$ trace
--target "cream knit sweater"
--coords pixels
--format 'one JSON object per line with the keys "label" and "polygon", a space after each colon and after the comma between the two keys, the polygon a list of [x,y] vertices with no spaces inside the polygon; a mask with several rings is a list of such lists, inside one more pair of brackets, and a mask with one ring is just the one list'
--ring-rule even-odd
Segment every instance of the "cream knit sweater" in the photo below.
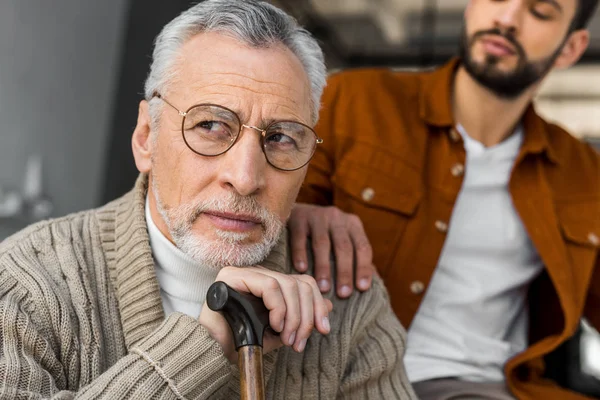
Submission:
{"label": "cream knit sweater", "polygon": [[[37,398],[176,399],[239,399],[238,370],[223,355],[220,347],[195,319],[177,312],[165,319],[153,263],[144,214],[146,179],[141,177],[131,192],[101,208],[34,225],[4,241],[0,248],[0,398]],[[267,397],[274,399],[334,399],[338,398],[383,399],[416,399],[406,377],[402,360],[405,344],[405,332],[392,312],[382,282],[376,278],[372,290],[343,301],[332,297],[331,332],[327,337],[314,332],[302,354],[283,348],[266,354],[264,359]],[[292,273],[287,250],[287,237],[283,239],[263,265],[274,270]]]}

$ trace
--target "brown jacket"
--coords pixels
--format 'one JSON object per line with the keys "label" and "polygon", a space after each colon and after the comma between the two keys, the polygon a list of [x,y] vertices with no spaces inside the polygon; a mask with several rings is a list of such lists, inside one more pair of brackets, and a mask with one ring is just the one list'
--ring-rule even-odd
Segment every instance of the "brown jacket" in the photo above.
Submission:
{"label": "brown jacket", "polygon": [[[465,153],[461,137],[455,130],[450,98],[451,86],[458,61],[454,60],[439,70],[422,73],[400,73],[387,70],[356,70],[333,75],[326,90],[321,119],[316,131],[324,140],[314,157],[298,201],[333,206],[360,215],[374,250],[374,261],[389,290],[393,307],[404,326],[409,326],[419,306],[441,253],[453,208],[463,180]],[[580,319],[584,314],[596,328],[600,326],[600,275],[597,268],[600,239],[600,159],[594,150],[571,136],[558,126],[547,123],[530,106],[523,118],[525,138],[510,179],[509,188],[514,205],[545,265],[545,270],[530,286],[530,347],[506,363],[505,372],[510,389],[521,399],[581,399],[585,397],[566,391],[544,378],[544,355],[552,351],[576,331]]]}

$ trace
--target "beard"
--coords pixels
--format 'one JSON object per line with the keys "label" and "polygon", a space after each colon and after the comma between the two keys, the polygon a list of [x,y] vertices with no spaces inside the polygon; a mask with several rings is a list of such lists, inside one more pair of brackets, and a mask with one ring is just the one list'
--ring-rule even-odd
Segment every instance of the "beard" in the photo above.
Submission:
{"label": "beard", "polygon": [[[277,216],[270,212],[253,197],[241,196],[233,192],[223,197],[193,204],[184,204],[171,208],[165,207],[161,199],[158,183],[155,179],[152,186],[158,210],[167,226],[176,246],[183,252],[201,265],[218,270],[227,266],[234,266],[239,267],[256,265],[265,260],[273,248],[278,242],[283,230],[284,225]],[[251,215],[259,220],[263,231],[261,238],[258,242],[247,243],[250,237],[249,233],[227,231],[216,229],[216,240],[199,237],[193,231],[193,224],[203,212],[215,212]]]}
{"label": "beard", "polygon": [[[549,57],[536,61],[530,61],[524,49],[510,32],[504,32],[499,29],[492,29],[484,31],[478,31],[469,38],[464,26],[460,46],[460,58],[468,74],[480,84],[501,98],[512,99],[517,97],[530,87],[544,78],[550,71],[555,61],[560,54],[564,43]],[[502,58],[487,54],[484,62],[477,62],[472,58],[471,50],[478,39],[485,35],[494,35],[501,36],[512,44],[515,49],[518,60],[517,66],[512,71],[504,72],[497,67]]]}

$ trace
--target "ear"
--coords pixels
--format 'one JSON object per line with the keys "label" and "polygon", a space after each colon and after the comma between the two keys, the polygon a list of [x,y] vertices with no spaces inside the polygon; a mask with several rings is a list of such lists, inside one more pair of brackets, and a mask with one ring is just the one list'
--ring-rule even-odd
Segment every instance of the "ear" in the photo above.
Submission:
{"label": "ear", "polygon": [[590,35],[588,30],[583,29],[572,32],[567,39],[559,55],[555,61],[554,67],[558,69],[565,69],[575,64],[582,56],[588,47],[590,39]]}
{"label": "ear", "polygon": [[146,100],[142,100],[139,105],[137,124],[132,136],[132,148],[136,166],[141,173],[149,173],[151,168],[152,141],[151,134],[151,122],[149,110],[149,104]]}

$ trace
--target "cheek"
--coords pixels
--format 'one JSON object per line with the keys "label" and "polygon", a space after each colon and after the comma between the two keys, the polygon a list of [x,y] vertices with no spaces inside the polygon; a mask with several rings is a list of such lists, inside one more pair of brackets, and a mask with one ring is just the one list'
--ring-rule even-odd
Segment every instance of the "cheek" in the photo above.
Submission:
{"label": "cheek", "polygon": [[532,39],[527,41],[522,41],[521,43],[529,59],[533,61],[546,58],[554,54],[562,43],[562,39],[563,37],[556,34],[561,31],[555,27],[532,27],[529,31],[524,31],[522,37]]}
{"label": "cheek", "polygon": [[283,173],[279,174],[277,171],[277,176],[269,177],[267,181],[271,184],[267,187],[269,202],[268,208],[274,213],[279,216],[282,221],[286,221],[289,216],[298,194],[306,171],[295,171],[293,172]]}
{"label": "cheek", "polygon": [[479,5],[477,1],[472,1],[468,7],[465,12],[464,25],[469,37],[474,33],[478,31],[488,30],[494,26],[490,11]]}
{"label": "cheek", "polygon": [[153,163],[152,172],[154,179],[158,182],[160,194],[162,200],[166,206],[173,207],[189,202],[196,198],[203,187],[206,186],[206,182],[211,175],[212,168],[210,161],[202,160],[186,148],[179,147],[178,143],[172,141],[160,144],[160,149]]}

